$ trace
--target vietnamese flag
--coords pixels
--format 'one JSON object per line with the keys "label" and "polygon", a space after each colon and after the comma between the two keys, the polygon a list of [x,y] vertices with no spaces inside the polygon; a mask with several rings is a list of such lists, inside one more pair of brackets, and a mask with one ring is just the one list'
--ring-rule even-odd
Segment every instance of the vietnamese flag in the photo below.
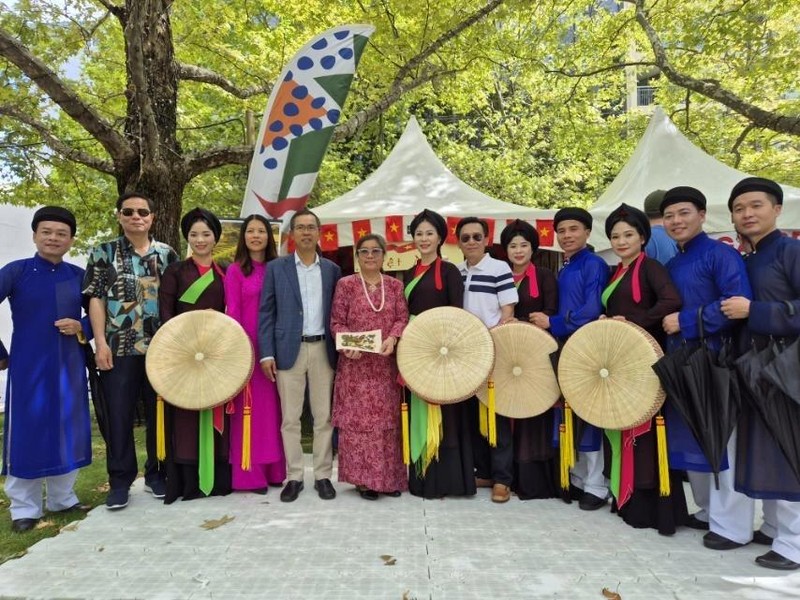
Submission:
{"label": "vietnamese flag", "polygon": [[446,218],[448,233],[446,240],[446,243],[451,244],[457,244],[458,242],[456,231],[458,222],[461,220],[459,217],[451,217],[449,216]]}
{"label": "vietnamese flag", "polygon": [[396,215],[394,216],[387,216],[385,219],[385,224],[386,242],[402,242],[404,238],[403,225],[403,220],[402,216]]}
{"label": "vietnamese flag", "polygon": [[320,246],[323,251],[332,251],[338,249],[338,232],[336,224],[326,224],[321,226],[320,231]]}
{"label": "vietnamese flag", "polygon": [[354,245],[362,238],[371,233],[371,225],[369,219],[353,221],[352,225],[353,237]]}
{"label": "vietnamese flag", "polygon": [[555,234],[552,219],[536,219],[536,228],[539,236],[540,246],[553,247],[555,243]]}
{"label": "vietnamese flag", "polygon": [[488,225],[489,232],[487,236],[489,241],[488,243],[490,247],[494,243],[495,219],[487,218],[483,219]]}

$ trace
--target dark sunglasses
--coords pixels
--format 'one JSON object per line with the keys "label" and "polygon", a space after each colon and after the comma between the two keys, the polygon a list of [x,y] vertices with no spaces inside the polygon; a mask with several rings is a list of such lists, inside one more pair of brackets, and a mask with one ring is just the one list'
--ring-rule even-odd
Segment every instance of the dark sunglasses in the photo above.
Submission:
{"label": "dark sunglasses", "polygon": [[481,233],[474,233],[472,234],[461,234],[460,239],[461,243],[468,243],[471,239],[476,242],[482,242],[485,236]]}
{"label": "dark sunglasses", "polygon": [[143,208],[133,209],[135,208],[122,208],[119,213],[126,217],[131,217],[136,214],[143,218],[147,217],[153,213],[149,209]]}

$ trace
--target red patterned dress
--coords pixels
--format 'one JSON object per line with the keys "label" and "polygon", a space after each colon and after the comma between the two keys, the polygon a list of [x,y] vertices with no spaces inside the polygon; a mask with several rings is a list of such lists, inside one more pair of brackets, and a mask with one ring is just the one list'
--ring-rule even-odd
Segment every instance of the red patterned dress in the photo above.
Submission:
{"label": "red patterned dress", "polygon": [[[359,359],[350,359],[340,353],[335,380],[332,424],[339,429],[339,481],[360,485],[378,492],[407,491],[407,471],[402,458],[401,417],[402,388],[397,384],[397,368],[394,354],[388,357],[362,352]],[[408,310],[401,282],[390,276],[382,275],[385,298],[381,309],[382,291],[380,285],[373,291],[365,290],[359,274],[341,278],[335,291],[331,313],[331,330],[333,335],[339,332],[356,332],[381,329],[383,339],[393,336],[399,338],[408,321]]]}

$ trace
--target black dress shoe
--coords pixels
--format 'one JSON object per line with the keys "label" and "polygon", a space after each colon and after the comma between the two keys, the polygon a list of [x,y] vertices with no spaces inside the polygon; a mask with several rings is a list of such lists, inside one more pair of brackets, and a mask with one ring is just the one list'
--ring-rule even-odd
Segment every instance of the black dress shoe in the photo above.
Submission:
{"label": "black dress shoe", "polygon": [[772,569],[779,570],[795,570],[800,568],[800,563],[792,561],[773,551],[766,552],[766,554],[756,557],[755,562],[761,566]]}
{"label": "black dress shoe", "polygon": [[326,478],[315,481],[314,487],[317,491],[320,498],[324,500],[330,500],[335,498],[336,492],[330,480]]}
{"label": "black dress shoe", "polygon": [[584,492],[579,501],[579,507],[581,510],[590,511],[597,510],[606,505],[607,499],[599,497],[587,492]]}
{"label": "black dress shoe", "polygon": [[379,496],[378,492],[371,490],[367,488],[357,490],[363,499],[373,501],[378,500]]}
{"label": "black dress shoe", "polygon": [[34,529],[40,519],[24,518],[22,519],[12,520],[12,530],[15,532],[20,533]]}
{"label": "black dress shoe", "polygon": [[73,511],[77,511],[86,512],[90,511],[94,506],[87,504],[83,504],[79,502],[67,508],[56,511],[53,512],[57,513],[65,513]]}
{"label": "black dress shoe", "polygon": [[283,502],[291,502],[295,501],[298,497],[304,486],[302,481],[288,481],[286,485],[282,491],[280,495],[280,500]]}
{"label": "black dress shoe", "polygon": [[758,530],[754,532],[752,542],[759,545],[772,546],[773,538],[765,534],[762,531]]}
{"label": "black dress shoe", "polygon": [[738,543],[713,532],[709,532],[703,536],[703,543],[705,547],[715,550],[730,550],[742,547],[748,544]]}
{"label": "black dress shoe", "polygon": [[707,521],[703,521],[697,518],[696,515],[689,515],[685,524],[687,527],[698,530],[709,530],[709,524]]}
{"label": "black dress shoe", "polygon": [[386,496],[395,498],[401,496],[401,492],[399,491],[393,491],[389,492],[384,492],[383,494]]}

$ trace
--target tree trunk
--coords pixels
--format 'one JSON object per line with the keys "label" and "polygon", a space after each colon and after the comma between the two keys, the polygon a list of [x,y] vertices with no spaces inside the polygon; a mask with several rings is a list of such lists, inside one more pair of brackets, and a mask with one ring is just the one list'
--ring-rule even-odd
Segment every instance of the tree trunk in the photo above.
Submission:
{"label": "tree trunk", "polygon": [[117,182],[120,193],[139,192],[153,199],[156,205],[156,218],[153,228],[153,236],[177,248],[179,244],[178,227],[182,210],[182,194],[188,180],[181,150],[176,137],[177,111],[178,67],[175,61],[169,11],[170,0],[126,0],[126,15],[124,32],[128,86],[126,91],[127,105],[125,136],[135,150],[135,157],[118,170]]}

